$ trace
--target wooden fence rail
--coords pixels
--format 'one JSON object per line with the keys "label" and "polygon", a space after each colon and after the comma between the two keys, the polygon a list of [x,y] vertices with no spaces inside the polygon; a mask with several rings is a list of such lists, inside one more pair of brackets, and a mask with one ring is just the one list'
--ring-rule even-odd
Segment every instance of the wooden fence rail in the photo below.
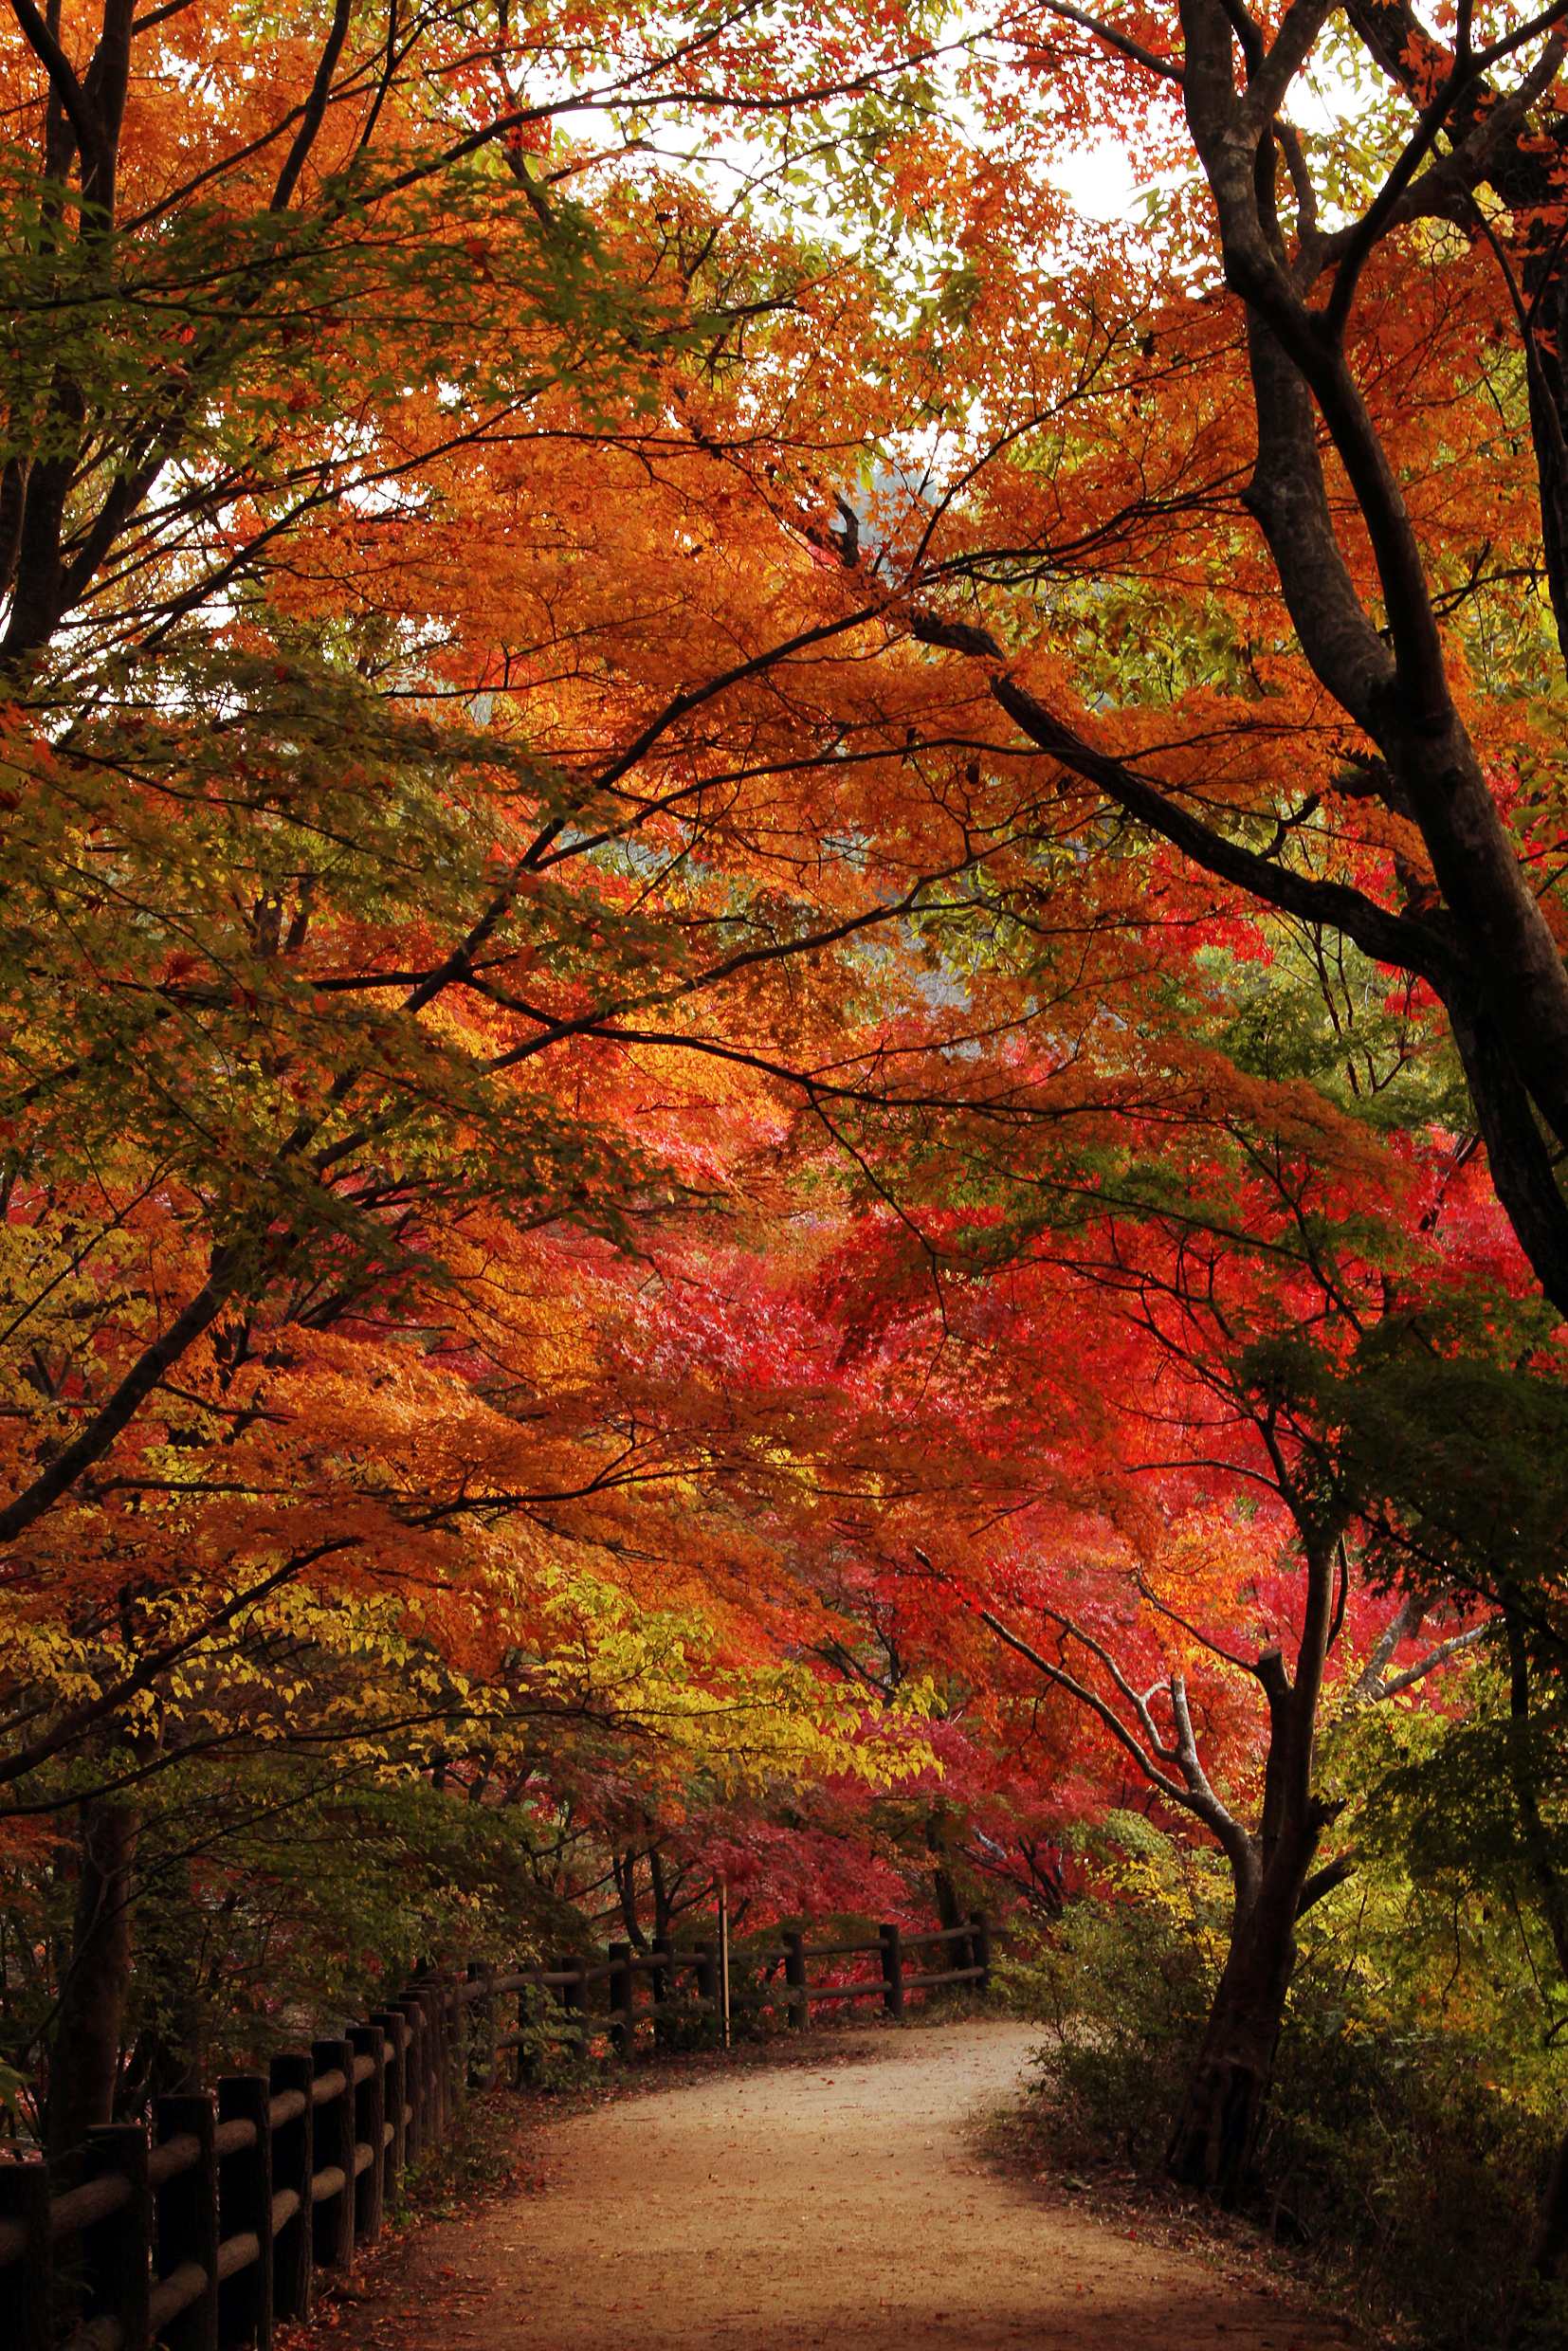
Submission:
{"label": "wooden fence rail", "polygon": [[[374,2240],[401,2174],[445,2136],[468,2087],[497,2082],[502,2057],[516,2051],[517,2079],[540,2039],[583,2041],[605,2029],[624,2054],[644,2017],[666,2039],[687,2019],[718,2018],[720,2002],[717,1946],[636,1953],[623,1941],[602,1962],[569,1954],[555,1969],[470,1968],[466,1980],[424,1980],[342,2034],[273,2058],[268,2071],[224,2076],[215,2092],[159,2098],[150,2132],[137,2123],[90,2130],[82,2185],[54,2196],[41,2160],[0,2161],[0,2334],[9,2351],[54,2351],[70,2318],[77,2320],[61,2351],[218,2351],[245,2344],[270,2351],[275,2322],[309,2317],[316,2269],[347,2270],[356,2244]],[[735,1956],[770,1970],[783,1966],[791,2026],[805,2027],[811,2003],[878,1996],[900,2017],[908,1989],[988,1980],[992,1947],[984,1913],[963,1927],[910,1937],[886,1924],[874,1942],[810,1946],[799,1933]],[[808,1960],[874,1957],[877,1977],[836,1986],[807,1980]],[[927,1945],[955,1946],[946,1969],[907,1974],[903,1955]],[[501,2028],[502,2004],[517,2000],[518,2023]],[[637,2003],[638,1977],[649,1977],[649,2001]],[[599,1984],[607,1986],[607,2007],[590,2005]]]}
{"label": "wooden fence rail", "polygon": [[[895,1924],[884,1924],[876,1941],[841,1944],[808,1944],[801,1933],[787,1933],[777,1948],[749,1951],[751,1960],[784,1965],[791,2025],[805,2030],[811,2004],[880,1996],[887,2013],[902,2017],[906,1991],[971,1982],[983,1986],[989,1982],[992,1954],[989,1922],[984,1912],[975,1912],[963,1926],[907,1936]],[[836,1985],[808,1980],[808,1960],[854,1957],[877,1958],[881,1969],[878,1977]],[[905,1970],[904,1954],[933,1944],[953,1947],[954,1965],[912,1975]]]}

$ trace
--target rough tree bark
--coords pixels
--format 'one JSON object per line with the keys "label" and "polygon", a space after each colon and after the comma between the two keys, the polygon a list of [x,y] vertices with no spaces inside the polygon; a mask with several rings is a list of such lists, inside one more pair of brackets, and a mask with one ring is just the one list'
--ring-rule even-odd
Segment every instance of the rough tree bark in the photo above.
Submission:
{"label": "rough tree bark", "polygon": [[[1550,107],[1490,128],[1504,97],[1489,75],[1478,72],[1456,96],[1450,118],[1452,142],[1462,147],[1487,125],[1487,179],[1510,219],[1523,225],[1511,232],[1512,253],[1499,262],[1516,270],[1516,318],[1529,373],[1530,420],[1540,484],[1543,559],[1560,648],[1568,659],[1568,282],[1564,276],[1565,246],[1555,222],[1568,159],[1568,119]],[[1344,13],[1375,64],[1413,102],[1419,104],[1429,60],[1444,55],[1406,0],[1347,0]],[[1456,184],[1443,216],[1471,238],[1486,233],[1466,190]]]}
{"label": "rough tree bark", "polygon": [[965,1918],[952,1867],[953,1856],[950,1833],[952,1815],[947,1807],[939,1804],[927,1816],[924,1831],[926,1847],[932,1860],[931,1880],[940,1925],[945,1930],[951,1932],[965,1924]]}
{"label": "rough tree bark", "polygon": [[[1548,1293],[1568,1307],[1568,1212],[1546,1160],[1531,1108],[1561,1145],[1568,1142],[1568,975],[1448,687],[1443,646],[1418,538],[1348,357],[1344,332],[1362,266],[1405,192],[1394,178],[1361,223],[1328,237],[1303,210],[1293,259],[1273,209],[1275,113],[1328,12],[1325,0],[1296,0],[1271,49],[1249,58],[1245,90],[1236,86],[1231,16],[1218,0],[1183,0],[1186,112],[1215,203],[1228,282],[1246,300],[1259,455],[1244,502],[1265,533],[1304,652],[1320,680],[1382,755],[1378,796],[1419,827],[1444,902],[1427,920],[1449,949],[1440,993],[1449,1006],[1500,1190]],[[1319,417],[1344,465],[1373,546],[1388,618],[1383,633],[1362,609],[1335,536],[1317,442]],[[1512,98],[1475,123],[1453,121],[1455,177],[1474,186],[1502,137],[1523,127],[1529,102],[1555,81],[1565,51],[1554,35]],[[1445,119],[1470,87],[1457,64]],[[1309,305],[1308,291],[1326,278],[1326,299]]]}
{"label": "rough tree bark", "polygon": [[[1568,1981],[1568,1889],[1556,1863],[1552,1840],[1541,1814],[1530,1727],[1531,1672],[1527,1628],[1519,1606],[1505,1592],[1503,1597],[1510,1672],[1509,1771],[1523,1852],[1551,1935],[1559,1971]],[[1512,2310],[1506,2341],[1511,2343],[1524,2340],[1531,2330],[1542,2290],[1568,2286],[1568,2134],[1564,2132],[1537,2217],[1537,2233],[1525,2276]]]}
{"label": "rough tree bark", "polygon": [[639,1922],[636,1878],[636,1868],[644,1849],[630,1848],[623,1854],[611,1853],[611,1868],[623,1923],[632,1947],[640,1953],[647,1951],[647,1941]]}
{"label": "rough tree bark", "polygon": [[1293,1686],[1278,1649],[1263,1651],[1254,1668],[1268,1702],[1270,1722],[1262,1818],[1254,1835],[1232,1823],[1222,1840],[1231,1864],[1235,1901],[1230,1948],[1197,2057],[1167,2150],[1167,2167],[1175,2179],[1232,2202],[1245,2178],[1265,2102],[1296,1957],[1295,1926],[1304,1910],[1344,1872],[1333,1866],[1316,1887],[1308,1874],[1324,1831],[1340,1808],[1312,1794],[1311,1761],[1325,1642],[1331,1567],[1312,1573],[1306,1630]]}
{"label": "rough tree bark", "polygon": [[51,2037],[46,2114],[46,2152],[58,2188],[71,2186],[79,2176],[88,2127],[112,2121],[131,1971],[131,1901],[140,1814],[133,1806],[95,1797],[80,1807],[79,1867],[71,1947]]}

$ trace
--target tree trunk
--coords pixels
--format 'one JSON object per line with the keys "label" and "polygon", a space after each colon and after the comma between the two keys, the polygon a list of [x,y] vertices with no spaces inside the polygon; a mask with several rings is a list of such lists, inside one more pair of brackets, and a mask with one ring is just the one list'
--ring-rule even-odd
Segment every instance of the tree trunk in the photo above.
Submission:
{"label": "tree trunk", "polygon": [[1245,2178],[1267,2092],[1296,1954],[1294,1926],[1299,1877],[1287,1904],[1280,1898],[1287,1889],[1280,1883],[1265,1887],[1248,1914],[1238,1922],[1197,2057],[1167,2152],[1166,2166],[1173,2179],[1233,2204]]}
{"label": "tree trunk", "polygon": [[1011,1649],[1034,1665],[1049,1686],[1069,1692],[1112,1731],[1159,1794],[1199,1820],[1226,1854],[1236,1891],[1230,1948],[1193,2073],[1165,2156],[1172,2178],[1232,2203],[1245,2177],[1267,2089],[1295,1958],[1295,1924],[1301,1914],[1348,1873],[1344,1857],[1308,1877],[1322,1833],[1344,1807],[1312,1792],[1316,1727],[1325,1658],[1336,1629],[1334,1593],[1343,1523],[1305,1504],[1267,1429],[1282,1492],[1297,1520],[1306,1558],[1306,1590],[1293,1686],[1278,1645],[1265,1646],[1251,1668],[1267,1701],[1269,1724],[1259,1830],[1251,1834],[1215,1792],[1203,1766],[1183,1675],[1173,1671],[1167,1686],[1174,1730],[1168,1739],[1156,1726],[1150,1708],[1097,1639],[1048,1607],[1045,1618],[1103,1662],[1132,1711],[1141,1736],[1067,1666],[1044,1655],[983,1609],[982,1618]]}
{"label": "tree trunk", "polygon": [[639,1923],[636,1879],[636,1866],[641,1854],[634,1847],[627,1850],[625,1855],[611,1855],[611,1865],[619,1906],[629,1941],[637,1952],[646,1952],[648,1943]]}
{"label": "tree trunk", "polygon": [[[1531,1733],[1532,1670],[1526,1623],[1514,1592],[1505,1586],[1502,1593],[1510,1670],[1509,1770],[1524,1853],[1547,1922],[1560,1973],[1568,1978],[1568,1892],[1556,1863],[1551,1837],[1542,1816]],[[1559,2144],[1540,2213],[1529,2266],[1511,2312],[1505,2342],[1509,2345],[1560,2341],[1561,2312],[1541,2307],[1568,2286],[1568,2136]]]}
{"label": "tree trunk", "polygon": [[1568,2287],[1568,2137],[1566,2133],[1558,2148],[1548,2186],[1538,2217],[1538,2228],[1529,2266],[1511,2313],[1505,2340],[1506,2346],[1560,2342],[1563,2312],[1559,2299]]}
{"label": "tree trunk", "polygon": [[661,1851],[656,1844],[649,1847],[648,1855],[654,1904],[654,1948],[663,1949],[670,1947],[674,1909],[673,1897],[667,1884]]}
{"label": "tree trunk", "polygon": [[1255,1837],[1229,1833],[1225,1844],[1237,1893],[1231,1944],[1198,2054],[1167,2151],[1167,2170],[1177,2183],[1202,2190],[1229,2207],[1236,2201],[1247,2174],[1267,2094],[1296,1955],[1295,1929],[1322,1832],[1340,1808],[1311,1795],[1312,1748],[1331,1574],[1327,1548],[1320,1547],[1311,1563],[1308,1607],[1295,1688],[1290,1687],[1278,1649],[1265,1649],[1255,1669],[1269,1702],[1270,1726],[1260,1832]]}
{"label": "tree trunk", "polygon": [[925,1842],[933,1862],[931,1880],[940,1926],[950,1932],[965,1923],[965,1916],[951,1868],[951,1850],[948,1833],[950,1815],[945,1807],[939,1806],[926,1817]]}
{"label": "tree trunk", "polygon": [[130,1898],[141,1814],[135,1808],[92,1798],[82,1805],[79,1875],[70,1962],[65,1973],[51,2042],[48,2077],[46,2145],[51,2170],[60,2190],[78,2179],[88,2127],[112,2121],[131,1968]]}

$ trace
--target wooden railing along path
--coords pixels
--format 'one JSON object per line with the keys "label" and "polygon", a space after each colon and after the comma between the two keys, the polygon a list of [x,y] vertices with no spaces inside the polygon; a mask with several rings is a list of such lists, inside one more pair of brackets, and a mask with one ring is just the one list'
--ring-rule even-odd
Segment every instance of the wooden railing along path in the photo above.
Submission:
{"label": "wooden railing along path", "polygon": [[[269,2071],[224,2076],[215,2091],[158,2099],[153,2124],[107,2125],[89,2131],[82,2184],[55,2196],[41,2160],[0,2161],[0,2339],[10,2351],[53,2351],[62,2335],[56,2295],[80,2318],[62,2351],[211,2351],[236,2344],[270,2351],[275,2322],[309,2316],[315,2269],[347,2270],[356,2243],[374,2241],[402,2172],[445,2136],[468,2087],[497,2082],[503,2054],[516,2050],[520,2080],[527,2050],[544,2039],[584,2041],[604,2029],[624,2053],[646,2015],[666,2035],[684,2018],[717,2018],[721,2000],[717,1946],[637,1954],[622,1942],[600,1963],[572,1954],[554,1970],[471,1968],[466,1980],[425,1980],[346,2033],[273,2058]],[[964,1928],[910,1936],[884,1925],[874,1942],[810,1946],[800,1933],[743,1953],[748,1964],[785,1969],[784,1999],[793,2027],[807,2024],[811,2003],[879,1996],[891,2015],[902,2016],[908,1990],[988,1979],[989,1924],[978,1912]],[[877,1957],[877,1977],[839,1985],[807,1980],[809,1959]],[[955,1967],[910,1975],[903,1955],[928,1945],[954,1946]],[[518,2024],[501,2031],[501,2002],[517,1996]],[[651,2002],[638,2006],[637,1977],[650,1977]],[[556,1996],[553,2015],[540,2016],[539,1994]],[[681,1997],[681,1973],[692,1976],[696,1989]],[[596,2013],[593,1994],[603,1984],[607,2006]]]}
{"label": "wooden railing along path", "polygon": [[[747,1950],[751,1962],[784,1962],[791,2025],[803,2029],[808,2023],[811,2003],[881,1996],[887,2013],[903,2017],[906,1991],[972,1981],[983,1986],[990,1981],[991,1940],[987,1914],[975,1911],[964,1926],[906,1935],[895,1924],[883,1924],[877,1941],[811,1946],[800,1933],[786,1933],[777,1949]],[[880,1978],[835,1985],[808,1982],[806,1961],[814,1959],[836,1959],[862,1955],[879,1957]],[[904,1954],[929,1945],[953,1946],[954,1966],[911,1975],[904,1969]]]}

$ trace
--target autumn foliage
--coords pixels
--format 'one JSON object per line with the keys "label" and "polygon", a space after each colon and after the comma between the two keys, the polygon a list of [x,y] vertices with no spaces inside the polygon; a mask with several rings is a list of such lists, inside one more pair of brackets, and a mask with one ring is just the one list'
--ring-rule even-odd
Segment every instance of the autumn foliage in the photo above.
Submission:
{"label": "autumn foliage", "polygon": [[[51,7],[17,0],[5,44],[0,663],[0,1518],[10,2059],[63,2170],[93,2120],[270,2031],[281,1980],[308,2001],[416,1960],[538,1947],[580,1916],[668,1932],[726,1876],[746,1914],[957,1905],[979,1883],[1038,1923],[1095,1883],[1074,1835],[1118,1804],[1225,1854],[1234,1904],[1214,2008],[1170,2154],[1179,2177],[1233,2195],[1253,2147],[1303,1919],[1358,1867],[1323,1738],[1398,1696],[1457,1721],[1496,1624],[1512,1626],[1516,1721],[1553,1706],[1561,1654],[1553,1556],[1525,1566],[1455,1511],[1434,1365],[1463,1368],[1481,1417],[1555,1411],[1568,1289],[1568,997],[1557,883],[1563,836],[1559,89],[1556,18],[1419,24],[1400,8],[1137,10],[1104,24],[1042,0],[985,27],[912,10],[512,14]],[[1154,197],[1143,225],[1078,216],[1053,173],[1110,124]],[[1516,1777],[1524,1870],[1567,1967],[1542,1797]],[[1290,128],[1301,69],[1367,78],[1327,131]]]}

